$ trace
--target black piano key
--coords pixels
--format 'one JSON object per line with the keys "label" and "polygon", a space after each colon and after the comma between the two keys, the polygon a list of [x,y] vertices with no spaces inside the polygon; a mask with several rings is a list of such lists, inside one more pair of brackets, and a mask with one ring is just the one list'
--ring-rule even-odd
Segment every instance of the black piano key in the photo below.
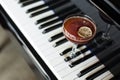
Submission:
{"label": "black piano key", "polygon": [[94,38],[95,39],[99,38],[99,36],[100,38],[103,33],[103,31],[99,31],[101,32],[97,32]]}
{"label": "black piano key", "polygon": [[[56,20],[56,19],[49,22],[47,22],[39,26],[39,29],[41,29],[49,27],[49,26],[52,27],[51,25],[55,23],[59,22],[58,19]],[[61,21],[61,23],[62,23],[62,22]]]}
{"label": "black piano key", "polygon": [[97,43],[96,43],[93,41],[91,42],[86,45],[87,47],[85,49],[81,50],[82,53],[86,52],[86,51],[91,49],[97,47]]}
{"label": "black piano key", "polygon": [[84,76],[84,75],[93,70],[99,66],[102,65],[99,61],[98,63],[94,64],[91,66],[81,71],[79,71],[81,72],[76,75],[79,77]]}
{"label": "black piano key", "polygon": [[[98,55],[102,54],[102,58],[99,60],[103,63],[109,60],[110,62],[110,59],[113,59],[111,58],[118,54],[117,50],[120,50],[120,49],[118,49],[110,53],[107,53],[103,55],[103,53],[96,54]],[[99,66],[100,65],[96,65],[99,64],[100,62],[97,63],[87,68],[80,72],[82,73],[79,75],[79,74],[77,75],[82,76],[88,72],[89,72]],[[107,65],[108,63],[104,63]],[[116,59],[116,58],[117,57],[113,58]],[[107,54],[107,55],[106,56],[106,54]],[[109,65],[110,65],[111,64],[109,64]]]}
{"label": "black piano key", "polygon": [[49,38],[49,42],[53,41],[63,36],[63,33],[61,32]]}
{"label": "black piano key", "polygon": [[69,65],[71,68],[81,63],[82,62],[83,62],[93,56],[93,54],[89,54],[91,55],[88,55],[83,58],[77,60],[77,61],[70,63],[70,65]]}
{"label": "black piano key", "polygon": [[63,20],[69,15],[78,13],[82,13],[81,12],[78,8],[70,8],[72,9],[64,13],[59,15],[60,19]]}
{"label": "black piano key", "polygon": [[74,57],[68,56],[64,59],[66,62],[80,55],[82,53],[79,51],[75,53]]}
{"label": "black piano key", "polygon": [[[63,60],[66,62],[72,59],[72,58],[68,56],[69,57],[67,57]],[[76,57],[76,56],[75,55],[75,57]]]}
{"label": "black piano key", "polygon": [[35,12],[30,15],[30,17],[33,17],[46,12],[51,10],[48,8],[46,9],[45,9]]}
{"label": "black piano key", "polygon": [[77,48],[79,48],[83,45],[78,45]]}
{"label": "black piano key", "polygon": [[66,54],[72,50],[72,47],[65,49],[64,51],[59,54],[62,56]]}
{"label": "black piano key", "polygon": [[120,69],[119,71],[120,67],[120,62],[118,63],[109,69],[108,68],[104,68],[96,73],[95,73],[91,76],[87,77],[86,80],[92,80],[99,76],[103,73],[109,70],[114,76],[116,76],[120,75]]}
{"label": "black piano key", "polygon": [[48,11],[48,9],[49,9],[52,9],[53,10],[58,7],[65,6],[63,5],[71,1],[67,0],[61,0],[60,2],[54,5],[50,5],[49,7],[47,10],[41,11],[41,13]]}
{"label": "black piano key", "polygon": [[42,28],[44,28],[53,24],[60,21],[60,19],[58,17],[57,19],[47,22],[41,25]]}
{"label": "black piano key", "polygon": [[44,0],[45,4],[49,3],[50,1],[50,3],[55,1],[56,3],[56,0]]}
{"label": "black piano key", "polygon": [[[112,67],[117,64],[120,60],[120,55],[114,55],[116,56],[111,56],[111,58],[103,62],[99,62],[87,68],[80,72],[82,73],[79,75],[79,77],[82,76],[91,71],[97,67],[103,64],[106,65],[104,66],[108,68],[108,69]],[[99,54],[101,54],[100,52]],[[115,52],[114,54],[116,54]],[[107,56],[106,55],[106,57],[107,57]]]}
{"label": "black piano key", "polygon": [[120,80],[120,75],[116,76],[115,76],[109,80]]}
{"label": "black piano key", "polygon": [[[112,58],[106,61],[102,62],[105,66],[109,69],[120,62],[120,54],[113,56],[111,56]],[[116,54],[116,53],[115,52],[115,54]]]}
{"label": "black piano key", "polygon": [[[99,53],[105,49],[105,48],[109,46],[110,43],[111,45],[112,41],[113,40],[108,40],[104,42],[95,48],[91,49],[91,51],[92,53],[88,55],[83,58],[71,63],[69,66],[72,67],[76,66],[76,65],[81,63],[82,62],[86,60],[94,55],[95,55]],[[83,54],[84,54],[84,53],[83,52]]]}
{"label": "black piano key", "polygon": [[36,24],[42,23],[42,22],[46,21],[55,17],[57,17],[57,15],[55,13],[54,15],[48,16],[43,18],[36,21]]}
{"label": "black piano key", "polygon": [[71,2],[67,3],[65,5],[54,9],[54,11],[57,15],[59,12],[65,12],[67,8],[72,7],[77,7]]}
{"label": "black piano key", "polygon": [[28,1],[30,0],[19,0],[19,3],[22,3]]}
{"label": "black piano key", "polygon": [[116,76],[120,75],[120,60],[119,63],[117,63],[114,67],[110,69],[110,72],[115,76]]}
{"label": "black piano key", "polygon": [[[62,56],[66,54],[72,50],[72,47],[68,48],[61,52],[60,55]],[[78,45],[77,48],[81,47],[81,45]]]}
{"label": "black piano key", "polygon": [[50,6],[49,7],[49,8],[38,11],[31,14],[30,17],[33,17],[46,12],[52,10],[52,12],[54,8],[61,7],[61,5],[65,4],[65,3],[69,1],[67,0],[61,0],[59,1],[58,1]]}
{"label": "black piano key", "polygon": [[[40,23],[48,20],[55,17],[59,17],[59,18],[63,19],[67,16],[69,15],[80,11],[78,8],[74,7],[71,6],[69,9],[64,12],[60,14],[61,13],[54,15],[48,16],[44,18],[37,20],[37,22],[35,23],[39,24]],[[70,9],[72,10],[69,10]]]}
{"label": "black piano key", "polygon": [[44,34],[54,30],[62,26],[62,23],[55,25],[50,27],[46,29],[42,32]]}
{"label": "black piano key", "polygon": [[[114,69],[112,67],[113,67],[117,64],[119,63],[120,59],[120,53],[119,55],[113,56],[112,57],[112,58],[106,61],[102,62],[102,64],[104,64],[106,68],[111,70],[111,68],[112,68],[112,71],[114,74],[113,70],[114,71],[116,70]],[[95,73],[91,76],[95,76],[95,77],[99,76],[98,74],[97,76],[93,75],[97,73]],[[116,73],[113,75],[117,75],[118,72],[114,72]],[[119,68],[120,68],[120,67],[119,66]],[[99,71],[98,70],[98,72],[99,72]],[[120,72],[120,71],[119,70],[119,72]]]}
{"label": "black piano key", "polygon": [[107,68],[104,68],[99,71],[95,73],[91,76],[87,77],[86,80],[93,80],[100,75],[108,70]]}
{"label": "black piano key", "polygon": [[51,5],[57,1],[55,0],[49,0],[45,1],[46,2],[42,5],[39,5],[35,7],[28,9],[27,12],[28,13],[32,12],[45,7]]}
{"label": "black piano key", "polygon": [[[94,40],[87,44],[87,48],[86,48],[80,51],[83,53],[86,52],[86,51],[92,49],[90,48],[94,48],[100,45],[101,45],[101,44],[104,45],[106,43],[102,44],[103,42],[105,41],[101,40],[100,36],[97,36]],[[103,46],[101,46],[101,47],[102,47]]]}
{"label": "black piano key", "polygon": [[30,0],[32,1],[28,1],[22,4],[22,7],[32,4],[39,1],[40,0]]}
{"label": "black piano key", "polygon": [[[63,12],[63,14],[59,16],[59,18],[53,20],[45,23],[40,26],[49,26],[61,20],[64,20],[67,15],[68,17],[69,12],[68,14],[64,14]],[[78,10],[72,13],[78,12],[79,9],[75,9]],[[72,10],[73,9],[69,10],[72,11]]]}
{"label": "black piano key", "polygon": [[55,47],[59,46],[64,43],[68,41],[65,37],[64,39],[57,41],[59,42],[54,43],[53,47]]}
{"label": "black piano key", "polygon": [[[91,50],[93,48],[97,47],[98,44],[96,42],[100,40],[99,36],[100,37],[102,33],[100,32],[96,34],[95,39],[97,41],[92,40],[94,41],[89,42],[86,46],[86,48],[82,50],[79,52],[79,51],[75,53],[75,54],[74,58],[80,55],[80,54],[84,54],[87,50]],[[65,61],[70,61],[68,60],[74,59],[72,57],[68,56],[65,58]]]}
{"label": "black piano key", "polygon": [[111,79],[109,80],[120,80],[120,61],[119,63],[114,66],[114,67],[110,69],[110,72],[115,76]]}
{"label": "black piano key", "polygon": [[[46,6],[41,5],[38,5],[38,6],[31,8],[26,11],[26,13],[29,13],[35,11],[39,9],[41,9]],[[44,7],[41,7],[42,6]]]}
{"label": "black piano key", "polygon": [[48,16],[38,20],[37,21],[36,23],[38,24],[47,20],[51,19],[51,18],[59,16],[61,14],[63,14],[69,11],[74,8],[76,8],[75,5],[70,5],[66,6],[66,8],[64,8],[61,10],[57,12],[53,15]]}
{"label": "black piano key", "polygon": [[[66,62],[80,55],[81,54],[85,54],[85,52],[89,51],[87,50],[93,51],[89,48],[92,48],[92,49],[96,47],[97,47],[96,43],[90,43],[85,46],[88,46],[84,49],[75,53],[74,57],[68,56],[64,59]],[[89,46],[90,45],[92,46]],[[94,46],[95,47],[93,47],[93,46]]]}
{"label": "black piano key", "polygon": [[119,54],[120,50],[120,48],[118,48],[116,49],[110,53],[105,53],[104,55],[101,53],[100,53],[96,55],[100,60],[102,62],[106,61],[110,59],[114,56]]}
{"label": "black piano key", "polygon": [[[89,50],[91,49],[86,48],[82,50],[75,53],[74,57],[68,56],[64,59],[66,62],[74,58],[75,58],[81,54],[83,54]],[[85,50],[84,51],[84,52],[81,51]],[[86,46],[87,46],[87,45],[86,44]]]}
{"label": "black piano key", "polygon": [[[112,45],[113,40],[106,40],[100,44],[99,45],[98,47],[97,45],[97,52],[103,51],[103,50],[107,48],[111,45]],[[94,54],[97,55],[97,53]]]}

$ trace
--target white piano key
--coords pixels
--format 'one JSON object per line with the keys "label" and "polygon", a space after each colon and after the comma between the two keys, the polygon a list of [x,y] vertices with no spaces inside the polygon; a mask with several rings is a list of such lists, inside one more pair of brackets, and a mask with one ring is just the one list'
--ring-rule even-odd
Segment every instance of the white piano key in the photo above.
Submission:
{"label": "white piano key", "polygon": [[115,76],[112,74],[110,74],[108,75],[101,80],[109,80]]}
{"label": "white piano key", "polygon": [[[91,54],[91,51],[89,50],[87,51],[83,54],[81,54],[75,58],[70,61],[71,62],[73,62],[79,59],[81,59],[90,54]],[[82,49],[81,48],[81,50],[82,50]]]}
{"label": "white piano key", "polygon": [[[55,52],[56,50],[56,55],[58,55],[61,57],[64,57],[59,55],[59,52],[60,54],[64,49],[68,48],[70,48],[68,47],[72,45],[68,42],[65,43],[59,46],[54,48]],[[49,54],[48,53],[48,55],[49,55]]]}
{"label": "white piano key", "polygon": [[[61,21],[55,22],[55,23],[48,26],[49,27],[62,23],[62,20],[59,20]],[[42,26],[42,25],[41,24],[41,26]]]}
{"label": "white piano key", "polygon": [[67,43],[67,40],[63,37],[61,38],[59,38],[59,40],[55,42],[52,46],[55,48],[56,47],[60,47],[58,46],[65,44],[63,43],[62,43],[58,45],[57,42],[61,41],[61,40],[65,39]]}
{"label": "white piano key", "polygon": [[[85,53],[83,54],[85,55],[81,54],[75,58],[70,61],[71,62],[75,61],[82,58],[89,53],[89,51]],[[80,51],[86,48],[86,45],[83,45],[79,47],[77,51]],[[66,56],[70,56],[70,51],[68,54],[64,55],[66,58]],[[71,43],[71,47],[73,47],[74,44]]]}
{"label": "white piano key", "polygon": [[35,10],[29,13],[27,14],[29,14],[39,11],[49,8],[49,6],[45,6],[45,7]]}
{"label": "white piano key", "polygon": [[[74,79],[77,80],[85,80],[86,78],[87,77],[100,70],[105,66],[103,65],[101,66],[100,66],[93,70],[89,72],[81,77]],[[83,70],[96,63],[99,61],[98,59],[94,59],[94,61],[92,61],[90,65],[86,66],[85,65]],[[79,74],[81,70],[77,73],[78,74]]]}
{"label": "white piano key", "polygon": [[[42,52],[42,54],[40,53],[41,50],[39,50],[40,48],[39,48],[40,46],[35,47],[36,51],[38,51],[38,54],[41,55],[42,58],[43,58],[43,60],[45,60],[45,61],[49,67],[52,67],[53,70],[53,66],[51,66],[49,59],[48,59],[44,56],[44,52]],[[48,50],[48,52],[52,53],[53,51],[51,50],[52,51]],[[38,50],[37,50],[38,49]],[[40,54],[39,53],[40,53]],[[56,71],[56,70],[55,70]],[[56,72],[55,72],[56,73]]]}
{"label": "white piano key", "polygon": [[[35,30],[35,31],[37,34],[31,34],[31,32],[29,32],[27,33],[31,35],[31,37],[38,37],[39,35],[39,38],[35,39],[36,44],[38,42],[39,45],[41,43],[42,44],[46,43],[45,42],[49,43],[47,39],[47,36],[42,35],[42,32],[41,34],[39,30]],[[27,25],[27,26],[32,27],[31,25]],[[32,30],[33,31],[34,33],[34,30]],[[41,39],[42,37],[42,41]],[[28,30],[28,29],[27,28],[27,30]],[[37,32],[38,32],[39,33],[37,33]],[[54,34],[55,34],[55,33],[54,32]],[[44,40],[43,41],[43,39],[44,39]],[[43,42],[44,42],[45,43],[43,43]],[[52,45],[51,44],[51,46],[52,46]]]}
{"label": "white piano key", "polygon": [[[49,34],[44,34],[45,37],[46,35],[48,40],[50,37],[59,33],[62,32],[62,28],[61,27],[53,31],[49,32]],[[59,23],[60,23],[60,22],[59,21]]]}
{"label": "white piano key", "polygon": [[[26,0],[21,3],[25,3],[30,1],[32,0]],[[19,1],[20,1],[21,0],[19,0]]]}
{"label": "white piano key", "polygon": [[59,57],[54,58],[54,60],[50,60],[50,63],[54,66],[52,67],[57,67],[59,65],[63,63],[65,63],[64,58],[59,56]]}
{"label": "white piano key", "polygon": [[[59,53],[63,51],[64,47],[62,48],[61,49],[59,45],[59,49],[58,47],[53,49],[55,50],[54,51],[56,52],[53,53],[59,56]],[[45,57],[48,58],[55,55],[52,54],[52,56],[50,52],[47,53],[43,55],[47,56]],[[70,47],[65,44],[68,44],[69,45],[68,41],[67,43],[66,43],[63,45],[60,46],[65,46],[65,48]],[[52,60],[51,57],[50,59]],[[60,55],[60,57],[61,57],[61,56]]]}
{"label": "white piano key", "polygon": [[[47,40],[46,41],[48,40],[43,37],[45,36],[41,34],[43,33],[37,28],[38,27],[31,23],[29,24],[23,26],[25,27],[20,27],[21,30],[25,32],[23,33],[26,33],[26,35],[30,35],[32,37],[30,38],[35,37],[36,37],[35,40],[38,41],[39,40],[43,42],[44,40],[43,39]],[[27,30],[26,32],[24,31]],[[41,40],[41,38],[42,38],[42,39]]]}
{"label": "white piano key", "polygon": [[13,0],[16,1],[18,4],[19,0],[18,0]]}
{"label": "white piano key", "polygon": [[64,45],[61,45],[55,48],[58,52],[58,54],[59,54],[65,50],[66,49],[72,46],[72,44],[69,40],[68,42],[64,43]]}
{"label": "white piano key", "polygon": [[[21,8],[20,5],[18,5],[15,1],[11,0],[12,1],[6,0],[2,0],[1,3],[5,10],[9,15],[12,20],[17,24],[18,24],[22,25],[26,23],[24,22],[27,21],[29,21],[29,19],[25,17],[28,17],[26,15]],[[8,5],[5,5],[6,4]],[[24,21],[24,20],[25,20],[25,21]]]}
{"label": "white piano key", "polygon": [[[86,45],[81,45],[78,49],[77,51],[80,51],[86,48]],[[86,56],[86,52],[84,55],[82,54],[78,56],[73,60],[72,61],[76,60],[77,59],[83,58],[84,56],[85,54]],[[71,47],[73,47],[73,45],[75,44],[71,43]],[[70,54],[71,53],[64,55],[67,56],[65,55],[69,56]],[[69,40],[68,42],[70,42]],[[70,49],[70,46],[69,47]]]}
{"label": "white piano key", "polygon": [[[61,29],[56,29],[55,31],[51,31],[49,34],[46,35],[45,34],[42,34],[42,30],[38,29],[39,25],[35,25],[35,24],[30,23],[26,25],[26,27],[23,28],[27,30],[30,30],[28,31],[29,34],[31,34],[32,37],[36,36],[35,37],[45,37],[47,41],[49,40],[47,38],[51,37],[53,35],[57,34],[58,32],[61,32]],[[34,34],[33,33],[31,34],[31,31],[33,31],[34,32]],[[30,31],[30,32],[29,31]],[[37,35],[36,35],[37,34]],[[39,38],[40,39],[40,38]],[[37,40],[37,39],[36,39]],[[43,40],[43,39],[42,39]]]}
{"label": "white piano key", "polygon": [[34,22],[45,17],[55,14],[53,10],[50,10],[46,12],[35,16],[31,18],[30,18],[30,14],[29,17],[29,18],[33,21],[30,22],[34,21],[32,22],[36,23]]}
{"label": "white piano key", "polygon": [[[57,54],[55,55],[59,55],[60,51],[61,53],[64,48],[65,46],[65,48],[70,46],[67,46],[70,44],[66,42],[68,45],[67,45],[64,43],[60,45],[57,47],[53,47],[53,44],[57,41],[62,40],[60,39],[64,39],[64,37],[62,37],[58,39],[57,40],[50,43],[49,43],[55,50]],[[63,48],[59,47],[63,45]],[[49,54],[46,55],[48,56]],[[51,56],[49,56],[49,57],[50,57]],[[51,59],[52,59],[52,58],[51,57]]]}
{"label": "white piano key", "polygon": [[63,76],[65,74],[60,75],[59,71],[60,73],[60,71],[64,71],[64,69],[69,68],[70,71],[69,63],[67,62],[63,62],[65,63],[62,63],[59,65],[53,68],[57,71],[55,72],[58,72],[60,76]]}
{"label": "white piano key", "polygon": [[[49,53],[52,55],[46,56],[47,60],[51,63],[53,67],[56,65],[61,63],[64,62],[64,58],[59,55],[55,52],[51,53],[50,51]],[[47,52],[47,53],[48,53],[49,52]],[[46,54],[46,53],[45,52],[45,54]]]}
{"label": "white piano key", "polygon": [[[28,30],[28,33],[25,33],[25,31],[24,31],[24,34],[29,40],[32,43],[34,44],[41,47],[40,48],[41,50],[44,50],[50,48],[48,46],[50,46],[48,40],[44,36],[41,35],[41,33],[39,33],[39,31],[37,29],[34,31],[34,29],[31,28],[32,30],[31,30],[32,32],[29,32],[30,31],[30,29],[26,29],[24,28],[25,30]],[[28,27],[31,27],[27,25]],[[35,32],[34,34],[32,32]],[[23,30],[21,29],[22,32]],[[31,36],[30,38],[29,36]],[[35,42],[35,43],[34,43]],[[46,47],[47,46],[47,47]]]}
{"label": "white piano key", "polygon": [[109,71],[107,71],[105,72],[99,76],[94,79],[95,80],[102,80],[102,79],[112,73]]}
{"label": "white piano key", "polygon": [[[21,7],[23,9],[27,10],[31,8],[36,7],[36,6],[45,4],[46,3],[42,0],[31,4],[24,7]],[[19,4],[21,6],[22,4],[23,3]],[[25,12],[26,12],[26,11],[25,10]]]}
{"label": "white piano key", "polygon": [[80,79],[83,78],[85,79],[86,78],[97,72],[105,67],[106,66],[102,65],[89,72],[81,77],[80,78]]}
{"label": "white piano key", "polygon": [[43,22],[39,23],[40,25],[45,24],[45,23],[56,19],[60,17],[57,16],[55,17],[54,17],[50,19]]}
{"label": "white piano key", "polygon": [[[85,69],[86,67],[91,66],[91,65],[96,63],[98,60],[95,56],[91,58],[76,66],[75,65],[75,70],[73,66],[73,71],[69,72],[70,71],[66,71],[66,69],[64,69],[67,74],[63,73],[60,75],[64,74],[64,76],[61,76],[65,79],[63,80],[72,80],[77,77],[77,75],[80,71]],[[85,79],[83,78],[79,79],[78,77],[79,80]],[[70,70],[71,70],[71,69],[70,68]],[[59,73],[59,72],[58,71],[58,73]]]}
{"label": "white piano key", "polygon": [[[5,5],[6,8],[7,6],[6,10],[7,8],[6,12],[7,10],[9,14],[13,15],[13,17],[12,17],[15,22],[16,19],[16,23],[18,20],[18,24],[20,22],[22,24],[36,23],[35,22],[35,21],[44,17],[54,14],[54,11],[51,10],[47,12],[34,17],[34,18],[31,19],[28,14],[26,14],[27,9],[31,8],[31,7],[35,6],[35,4],[39,5],[37,4],[42,4],[44,1],[40,3],[41,2],[34,3],[28,6],[24,7],[25,8],[19,7],[21,6],[17,4],[13,1],[14,2],[10,2],[14,5],[6,5],[8,6]],[[16,15],[15,18],[15,20],[14,19],[14,15]],[[10,12],[9,9],[9,8],[11,8]],[[6,0],[6,2],[7,2],[7,1]],[[25,21],[24,22],[24,20],[25,20]]]}
{"label": "white piano key", "polygon": [[[49,57],[46,57],[47,59],[51,61],[56,59],[56,57],[61,57],[61,56],[56,53],[50,53]],[[60,58],[58,58],[58,59],[59,59]],[[63,59],[64,58],[62,58],[62,59]]]}
{"label": "white piano key", "polygon": [[83,45],[81,46],[77,49],[82,50],[88,47],[85,45]]}
{"label": "white piano key", "polygon": [[[48,45],[52,48],[46,48],[48,46],[45,46],[44,50],[42,51],[46,54],[43,55],[47,58],[51,57],[51,56],[55,56],[53,55],[54,54],[58,55],[59,57],[59,53],[63,51],[62,50],[65,48],[63,47],[69,47],[70,43],[69,45],[69,42],[64,43],[66,44],[60,45],[60,46],[56,48],[52,47],[52,45],[48,42],[44,41],[47,43],[48,43]],[[49,52],[49,49],[51,50],[55,51],[51,53],[54,53],[52,54]],[[47,45],[45,43],[43,45]],[[46,49],[47,49],[48,49],[47,51]],[[39,44],[39,46],[40,46],[40,45]],[[61,56],[60,55],[60,57],[61,57]],[[51,59],[52,58],[50,58],[50,59]]]}
{"label": "white piano key", "polygon": [[[98,62],[98,59],[95,56],[91,58],[86,60],[87,60],[73,67],[74,68],[66,67],[66,68],[64,68],[64,70],[61,70],[58,73],[63,76],[62,77],[64,77],[69,74],[75,71],[78,70],[80,71],[91,65],[96,63],[96,62]],[[94,61],[94,62],[93,61]],[[93,63],[92,62],[93,62]]]}
{"label": "white piano key", "polygon": [[[60,45],[58,49],[58,46],[57,48],[53,48],[51,44],[47,41],[45,40],[47,39],[43,40],[44,44],[43,42],[43,46],[47,44],[51,45],[51,46],[54,50],[52,51],[56,51],[53,53],[59,52],[57,54],[58,56],[61,51],[62,53],[61,48],[62,50],[64,46],[65,47],[67,47],[68,46],[69,48],[69,43],[64,44],[62,48],[62,45],[61,47]],[[46,47],[44,49],[45,54],[46,52],[45,56],[49,56],[49,53],[51,55],[49,51],[47,54],[46,49],[49,49]],[[38,43],[39,40],[40,42],[39,38],[37,41],[35,40],[37,42],[38,42],[37,44],[39,45],[39,41]],[[46,37],[45,35],[44,37]],[[36,35],[36,37],[37,37],[37,36]],[[41,45],[41,44],[40,43],[40,45]],[[67,45],[66,46],[66,44],[67,44]],[[51,49],[51,48],[50,47],[50,49]],[[47,50],[47,51],[48,51],[49,50]]]}
{"label": "white piano key", "polygon": [[[44,1],[40,1],[27,6],[22,8],[23,11],[25,14],[27,14],[28,18],[30,18],[32,20],[31,22],[35,22],[36,20],[43,18],[43,15],[46,15],[47,16],[46,14],[43,13],[43,14],[41,14],[35,17],[34,17],[32,19],[29,17],[31,13],[30,14],[28,14],[26,12],[29,9],[38,5],[41,5],[44,4]],[[48,6],[44,7],[45,8],[39,9],[39,10],[42,10],[48,8]],[[36,12],[35,10],[34,12]],[[33,13],[33,12],[32,13]]]}
{"label": "white piano key", "polygon": [[[84,80],[85,79],[81,79],[77,78],[77,73],[79,73],[79,69],[75,71],[73,71],[73,72],[69,74],[64,77],[63,76],[63,80],[76,80],[76,78],[80,80]],[[80,68],[82,68],[81,66]]]}

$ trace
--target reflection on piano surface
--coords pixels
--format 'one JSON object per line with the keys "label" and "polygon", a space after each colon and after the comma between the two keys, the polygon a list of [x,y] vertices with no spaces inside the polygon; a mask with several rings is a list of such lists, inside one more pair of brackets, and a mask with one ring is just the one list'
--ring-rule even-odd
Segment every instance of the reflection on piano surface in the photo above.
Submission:
{"label": "reflection on piano surface", "polygon": [[[38,54],[46,64],[48,68],[52,71],[56,78],[52,78],[51,75],[48,75],[52,80],[57,78],[59,80],[111,80],[116,80],[116,78],[120,76],[120,69],[119,71],[120,65],[120,42],[119,44],[120,39],[118,30],[113,27],[113,28],[110,33],[110,38],[106,40],[107,39],[102,39],[101,36],[103,34],[104,30],[104,26],[106,26],[106,22],[102,21],[98,14],[96,9],[90,4],[85,0],[81,0],[81,2],[78,0],[71,0],[73,1],[67,0],[16,0],[1,0],[1,5],[6,12],[9,16],[14,22],[17,27],[29,42]],[[72,48],[72,44],[68,41],[66,39],[63,35],[62,30],[62,23],[66,16],[67,16],[72,14],[86,14],[92,17],[96,23],[97,25],[97,33],[95,37],[92,41],[87,44],[80,46],[78,46],[79,51],[75,53],[77,55],[73,58],[71,58],[69,54]]]}

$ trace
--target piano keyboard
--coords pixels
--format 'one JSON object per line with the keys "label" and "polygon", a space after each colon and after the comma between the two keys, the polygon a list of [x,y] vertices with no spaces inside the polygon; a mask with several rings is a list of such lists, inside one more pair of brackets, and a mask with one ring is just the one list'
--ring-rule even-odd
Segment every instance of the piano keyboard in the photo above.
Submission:
{"label": "piano keyboard", "polygon": [[[79,51],[77,52],[75,57],[73,58],[70,57],[70,53],[72,45],[63,35],[62,30],[62,23],[65,18],[69,15],[74,14],[84,14],[86,13],[79,9],[74,3],[69,0],[61,0],[57,1],[53,0],[19,0],[3,0],[0,2],[2,6],[9,15],[10,17],[14,22],[18,28],[24,35],[26,38],[46,64],[57,78],[59,80],[108,80],[119,74],[114,75],[113,73],[116,68],[120,67],[120,62],[119,57],[120,59],[119,53],[120,49],[115,49],[114,51],[118,50],[116,51],[118,52],[113,52],[109,53],[112,55],[106,54],[107,55],[101,57],[100,55],[103,55],[103,51],[111,46],[114,41],[113,39],[105,40],[101,40],[99,37],[101,36],[102,32],[98,32],[94,40],[89,43],[85,45],[78,46]],[[108,55],[110,60],[110,58],[114,61],[118,61],[110,68],[105,67],[107,66],[111,66],[113,62],[108,60],[104,61],[100,61],[107,58]],[[112,36],[115,32],[111,32]],[[118,35],[113,36],[118,38]],[[118,56],[115,55],[119,54],[118,55]],[[117,72],[120,73],[120,71]],[[112,48],[115,46],[111,47]],[[113,58],[111,57],[114,56]]]}

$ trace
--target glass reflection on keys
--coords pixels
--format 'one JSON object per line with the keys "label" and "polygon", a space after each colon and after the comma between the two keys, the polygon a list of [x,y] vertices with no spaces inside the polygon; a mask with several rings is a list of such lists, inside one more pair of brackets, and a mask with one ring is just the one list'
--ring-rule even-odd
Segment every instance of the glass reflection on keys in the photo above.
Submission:
{"label": "glass reflection on keys", "polygon": [[72,52],[71,50],[70,57],[73,58],[77,55],[74,54],[79,50],[77,49],[78,43],[80,45],[88,43],[91,39],[93,39],[96,33],[96,26],[94,22],[90,17],[86,15],[81,15],[83,16],[79,15],[75,15],[77,16],[72,16],[68,17],[64,20],[63,27],[63,32],[67,40],[68,40],[73,43]]}

